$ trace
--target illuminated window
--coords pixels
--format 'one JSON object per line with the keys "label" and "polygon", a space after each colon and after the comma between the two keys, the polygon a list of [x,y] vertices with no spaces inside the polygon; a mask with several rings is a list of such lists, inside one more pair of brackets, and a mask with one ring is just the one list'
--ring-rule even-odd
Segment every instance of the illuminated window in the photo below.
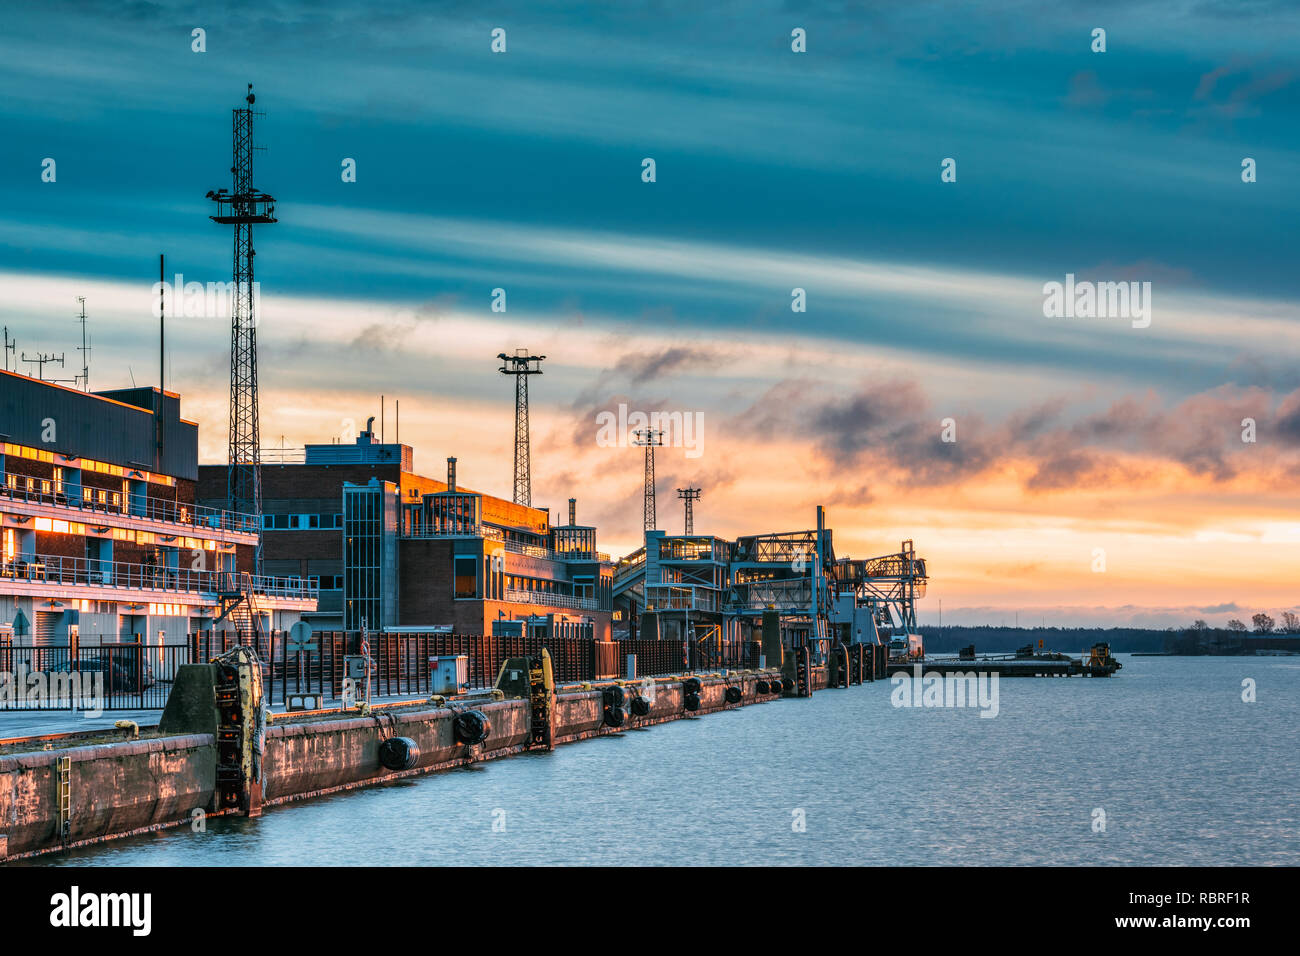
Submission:
{"label": "illuminated window", "polygon": [[474,556],[457,556],[454,560],[454,573],[455,577],[454,594],[455,598],[474,598],[478,596],[477,571],[478,559]]}

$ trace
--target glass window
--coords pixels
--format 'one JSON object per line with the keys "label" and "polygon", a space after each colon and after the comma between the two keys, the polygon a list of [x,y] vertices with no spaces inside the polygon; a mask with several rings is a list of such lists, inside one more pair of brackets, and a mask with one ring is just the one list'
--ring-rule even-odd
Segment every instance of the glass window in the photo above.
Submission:
{"label": "glass window", "polygon": [[477,568],[478,560],[475,556],[456,556],[454,560],[454,573],[455,577],[454,594],[455,598],[474,598],[478,596]]}

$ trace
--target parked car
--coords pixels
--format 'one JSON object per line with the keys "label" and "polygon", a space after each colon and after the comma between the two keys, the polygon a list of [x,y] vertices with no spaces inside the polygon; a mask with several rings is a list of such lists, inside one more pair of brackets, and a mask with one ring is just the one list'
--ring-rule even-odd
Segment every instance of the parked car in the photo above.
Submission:
{"label": "parked car", "polygon": [[146,660],[138,667],[136,660],[127,656],[104,656],[66,660],[44,669],[48,673],[66,673],[77,672],[84,674],[104,673],[105,690],[109,692],[138,693],[154,684],[152,668]]}

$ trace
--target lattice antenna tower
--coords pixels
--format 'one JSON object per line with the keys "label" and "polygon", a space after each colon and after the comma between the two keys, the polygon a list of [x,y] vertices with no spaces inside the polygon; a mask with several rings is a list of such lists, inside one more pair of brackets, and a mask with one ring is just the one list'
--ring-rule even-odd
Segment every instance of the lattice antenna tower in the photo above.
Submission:
{"label": "lattice antenna tower", "polygon": [[261,461],[256,336],[257,288],[254,269],[253,225],[276,223],[274,197],[253,187],[253,156],[258,149],[253,140],[254,118],[265,115],[253,109],[255,98],[251,82],[245,98],[246,107],[232,110],[232,188],[209,191],[206,196],[216,204],[216,214],[209,217],[216,223],[233,226],[233,299],[231,335],[229,447],[227,495],[232,510],[256,516],[259,538],[256,556],[257,574],[262,568],[261,523],[262,502],[260,465]]}
{"label": "lattice antenna tower", "polygon": [[645,447],[645,464],[643,526],[645,531],[655,530],[657,524],[656,507],[654,458],[654,449],[663,445],[664,430],[649,428],[634,432],[634,444]]}
{"label": "lattice antenna tower", "polygon": [[677,488],[677,496],[684,501],[684,536],[690,536],[694,535],[693,512],[693,504],[701,497],[701,488]]}
{"label": "lattice antenna tower", "polygon": [[547,356],[541,355],[530,355],[527,349],[517,349],[513,355],[499,352],[498,357],[503,363],[499,369],[500,373],[516,376],[515,403],[515,432],[513,502],[531,508],[530,440],[529,435],[528,381],[529,375],[542,374],[541,363]]}

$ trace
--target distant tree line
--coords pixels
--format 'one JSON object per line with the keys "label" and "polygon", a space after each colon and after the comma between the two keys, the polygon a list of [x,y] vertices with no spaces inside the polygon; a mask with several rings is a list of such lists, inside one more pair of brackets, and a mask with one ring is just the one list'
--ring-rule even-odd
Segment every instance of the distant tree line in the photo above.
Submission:
{"label": "distant tree line", "polygon": [[1094,628],[1032,627],[1019,628],[1000,626],[949,626],[937,627],[923,626],[919,629],[923,635],[927,654],[955,654],[959,649],[974,644],[978,653],[1009,653],[1029,643],[1037,650],[1039,640],[1043,641],[1042,650],[1078,654],[1097,643],[1108,643],[1112,652],[1160,652],[1165,650],[1166,631],[1131,627]]}
{"label": "distant tree line", "polygon": [[1077,654],[1097,643],[1107,643],[1114,653],[1165,653],[1183,655],[1228,655],[1253,654],[1260,650],[1300,650],[1300,616],[1287,610],[1281,614],[1281,626],[1270,616],[1262,612],[1252,616],[1253,631],[1240,620],[1229,621],[1226,627],[1216,628],[1199,619],[1186,628],[1157,629],[1129,627],[1091,628],[976,626],[921,627],[927,654],[953,654],[974,643],[977,653],[1008,653],[1026,645],[1043,650]]}
{"label": "distant tree line", "polygon": [[[1274,618],[1263,612],[1257,613],[1252,616],[1253,631],[1257,634],[1270,634],[1274,633],[1293,634],[1300,634],[1300,616],[1290,610],[1282,612],[1280,628]],[[1238,619],[1232,619],[1227,624],[1227,630],[1240,633],[1248,630],[1246,624]],[[1192,629],[1203,630],[1209,627],[1204,620],[1197,620],[1192,623]]]}

